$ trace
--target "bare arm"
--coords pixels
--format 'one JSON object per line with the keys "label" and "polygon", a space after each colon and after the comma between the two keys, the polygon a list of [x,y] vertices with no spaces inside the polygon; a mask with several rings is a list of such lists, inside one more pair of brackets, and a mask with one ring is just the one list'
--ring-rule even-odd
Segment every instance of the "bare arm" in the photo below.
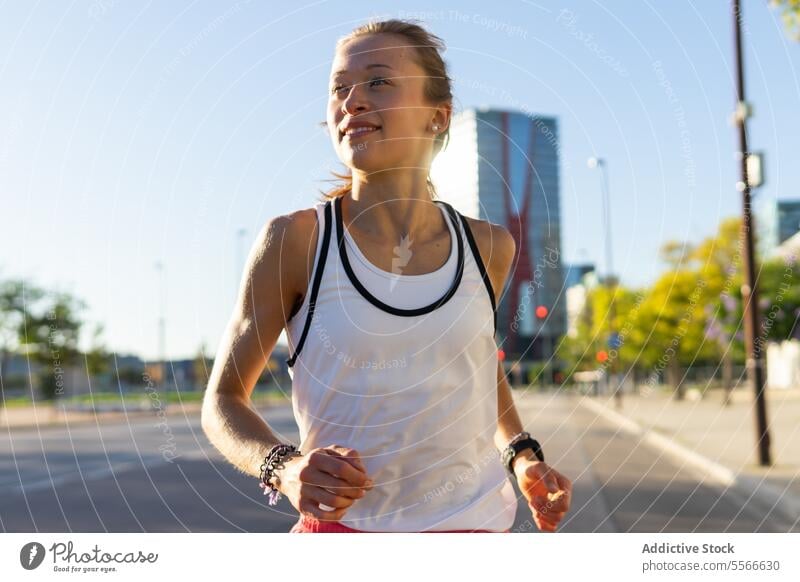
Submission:
{"label": "bare arm", "polygon": [[515,407],[511,389],[503,369],[502,364],[498,361],[498,426],[495,435],[495,444],[497,448],[502,450],[514,436],[524,430],[522,424],[520,417]]}
{"label": "bare arm", "polygon": [[[519,488],[525,497],[532,512],[533,519],[540,531],[555,531],[559,523],[570,507],[572,492],[572,482],[565,476],[537,458],[532,450],[528,448],[518,453],[511,463]],[[510,233],[502,226],[483,222],[483,235],[477,241],[499,303],[508,278],[516,251],[516,245]],[[503,368],[502,363],[498,361],[497,372],[498,420],[494,441],[498,449],[503,449],[511,438],[524,430],[513,400],[512,391]]]}
{"label": "bare arm", "polygon": [[300,256],[306,256],[306,250],[316,248],[315,236],[301,245],[295,242],[299,238],[293,235],[307,218],[299,211],[293,214],[274,218],[264,226],[250,252],[242,279],[237,302],[217,352],[202,406],[202,428],[213,445],[237,468],[246,474],[259,477],[261,463],[271,447],[281,441],[251,404],[251,395],[299,294],[306,288],[302,276],[307,275],[305,262],[296,260]]}
{"label": "bare arm", "polygon": [[[470,221],[472,225],[495,294],[496,302],[499,304],[509,277],[516,251],[516,244],[510,232],[503,226],[486,222]],[[511,388],[508,382],[502,363],[498,360],[497,367],[497,390],[498,424],[494,437],[496,448],[503,449],[511,438],[523,430],[521,420],[515,406]]]}

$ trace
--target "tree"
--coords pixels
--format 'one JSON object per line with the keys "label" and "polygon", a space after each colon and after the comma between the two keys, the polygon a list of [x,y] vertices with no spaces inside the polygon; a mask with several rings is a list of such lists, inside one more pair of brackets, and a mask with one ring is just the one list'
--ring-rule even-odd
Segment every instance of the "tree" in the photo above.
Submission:
{"label": "tree", "polygon": [[44,295],[44,291],[36,286],[23,280],[10,280],[0,283],[0,406],[6,401],[2,393],[5,382],[5,376],[10,356],[19,349],[19,331],[29,307],[41,300]]}
{"label": "tree", "polygon": [[674,241],[669,241],[661,245],[660,252],[660,257],[671,269],[676,270],[682,268],[689,259],[693,251],[693,247],[689,243]]}
{"label": "tree", "polygon": [[705,319],[703,299],[706,283],[697,272],[689,270],[668,271],[658,279],[647,295],[639,310],[634,329],[633,339],[640,342],[643,362],[646,366],[654,368],[654,372],[665,372],[668,383],[675,388],[676,399],[681,400],[684,396],[684,383],[679,376],[681,368],[709,359],[714,356],[714,348],[705,341]]}
{"label": "tree", "polygon": [[797,322],[800,317],[800,266],[796,260],[786,260],[778,258],[769,260],[764,263],[759,274],[760,300],[763,321],[757,336],[757,346],[769,341],[778,342],[791,339],[800,339],[800,327]]}
{"label": "tree", "polygon": [[28,305],[19,328],[19,344],[29,358],[43,367],[40,373],[40,391],[45,399],[52,400],[63,391],[63,380],[64,366],[74,362],[79,355],[78,344],[81,322],[77,316],[86,306],[84,302],[66,293],[57,292],[44,294],[42,305]]}
{"label": "tree", "polygon": [[771,0],[770,3],[772,6],[780,11],[787,32],[792,39],[800,42],[800,0]]}
{"label": "tree", "polygon": [[705,239],[694,251],[693,258],[699,266],[700,271],[707,283],[704,310],[706,314],[706,335],[711,344],[716,347],[717,356],[722,366],[723,385],[725,392],[723,404],[727,406],[730,402],[733,388],[733,363],[743,364],[745,358],[741,288],[743,281],[742,271],[744,242],[741,217],[732,217],[722,220],[715,236]]}
{"label": "tree", "polygon": [[110,355],[101,339],[104,328],[103,324],[97,323],[94,328],[92,343],[85,355],[86,367],[88,376],[95,376],[107,373],[110,368]]}
{"label": "tree", "polygon": [[626,334],[630,326],[629,319],[636,309],[636,304],[642,291],[630,290],[618,284],[613,287],[613,296],[615,304],[615,319],[610,321],[612,292],[607,286],[597,286],[587,292],[585,303],[575,323],[576,333],[574,337],[566,336],[558,343],[556,355],[566,366],[569,373],[597,369],[601,363],[597,361],[597,354],[602,351],[608,352],[612,348],[609,344],[610,334],[612,329],[619,334],[621,345],[616,355],[620,362],[630,366],[636,361],[636,354],[627,344]]}

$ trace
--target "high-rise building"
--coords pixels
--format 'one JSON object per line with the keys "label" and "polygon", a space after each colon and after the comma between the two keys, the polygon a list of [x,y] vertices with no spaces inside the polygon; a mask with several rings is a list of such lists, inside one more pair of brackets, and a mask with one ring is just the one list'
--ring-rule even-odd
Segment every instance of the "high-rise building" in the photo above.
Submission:
{"label": "high-rise building", "polygon": [[559,145],[556,118],[526,114],[516,111],[483,108],[466,110],[452,118],[448,147],[435,158],[431,175],[440,196],[466,215],[504,225],[517,242],[517,255],[502,300],[498,289],[498,340],[508,356],[528,360],[545,360],[550,358],[558,340],[566,331],[566,312],[561,254],[559,185]]}
{"label": "high-rise building", "polygon": [[777,247],[800,231],[800,200],[787,200],[765,199],[758,206],[758,210],[755,217],[755,225],[758,236],[758,249],[763,257],[769,257],[774,253]]}

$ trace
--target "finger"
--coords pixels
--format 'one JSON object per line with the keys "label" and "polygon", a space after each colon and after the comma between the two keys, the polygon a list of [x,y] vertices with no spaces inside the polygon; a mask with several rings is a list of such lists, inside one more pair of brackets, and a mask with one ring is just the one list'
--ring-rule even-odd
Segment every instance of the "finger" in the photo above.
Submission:
{"label": "finger", "polygon": [[526,488],[531,495],[540,495],[550,493],[556,493],[559,489],[558,482],[552,470],[544,463],[537,463],[527,468],[526,475]]}
{"label": "finger", "polygon": [[539,516],[543,521],[553,525],[558,525],[562,520],[565,514],[561,513],[541,513],[540,511]]}
{"label": "finger", "polygon": [[564,495],[566,507],[565,512],[570,507],[571,501],[573,486],[572,482],[566,477],[560,473],[556,473],[556,477],[560,490],[565,492]]}
{"label": "finger", "polygon": [[537,499],[539,500],[529,503],[530,509],[545,518],[549,520],[556,518],[560,520],[565,515],[565,511],[551,502],[546,501],[542,501],[542,497]]}
{"label": "finger", "polygon": [[346,508],[341,508],[330,511],[322,509],[312,500],[304,497],[300,502],[300,512],[311,516],[321,521],[338,521],[343,517],[346,512]]}
{"label": "finger", "polygon": [[323,488],[311,486],[307,489],[306,496],[319,504],[323,504],[328,507],[321,508],[330,511],[341,508],[348,508],[354,503],[355,499],[338,495],[331,492]]}
{"label": "finger", "polygon": [[529,501],[529,506],[534,509],[538,511],[544,511],[548,510],[549,505],[549,501],[546,496],[538,495],[534,495]]}
{"label": "finger", "polygon": [[552,532],[556,531],[557,527],[556,525],[550,523],[540,519],[534,519],[535,522],[538,529],[543,532]]}
{"label": "finger", "polygon": [[562,513],[568,511],[569,507],[569,497],[567,493],[563,491],[548,497],[546,505],[552,513],[553,512]]}
{"label": "finger", "polygon": [[373,484],[362,463],[359,466],[359,461],[353,458],[347,458],[336,453],[330,453],[329,458],[335,461],[324,463],[323,470],[336,477],[345,481],[351,485],[371,489]]}
{"label": "finger", "polygon": [[554,494],[558,492],[560,488],[556,475],[556,472],[547,466],[541,478],[543,484],[548,493]]}
{"label": "finger", "polygon": [[349,462],[343,459],[339,455],[321,454],[315,460],[315,466],[321,471],[343,480],[355,487],[371,488],[371,483],[366,473],[357,469]]}
{"label": "finger", "polygon": [[308,467],[308,472],[302,476],[302,483],[321,488],[327,490],[333,494],[354,499],[360,499],[366,494],[367,489],[359,487],[355,487],[343,480],[321,471],[315,467]]}
{"label": "finger", "polygon": [[537,523],[537,527],[540,531],[545,532],[549,532],[556,531],[557,527],[557,526],[548,522],[540,521]]}
{"label": "finger", "polygon": [[344,447],[338,445],[334,445],[335,448],[334,451],[340,454],[343,458],[347,460],[357,468],[365,473],[367,472],[366,467],[363,462],[359,453],[355,449]]}

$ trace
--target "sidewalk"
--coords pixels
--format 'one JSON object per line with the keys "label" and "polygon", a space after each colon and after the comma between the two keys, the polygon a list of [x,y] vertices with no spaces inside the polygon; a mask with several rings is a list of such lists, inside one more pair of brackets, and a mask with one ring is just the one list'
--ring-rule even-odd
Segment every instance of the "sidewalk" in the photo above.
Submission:
{"label": "sidewalk", "polygon": [[[151,399],[143,398],[138,400],[132,400],[124,407],[119,403],[97,403],[94,408],[87,404],[73,404],[57,406],[43,402],[35,405],[25,406],[0,407],[0,430],[11,428],[39,428],[101,422],[123,422],[128,418],[137,418],[156,417],[160,414],[173,415],[178,414],[199,415],[203,402],[172,402],[155,404]],[[289,397],[269,395],[256,398],[253,403],[257,408],[291,404]]]}
{"label": "sidewalk", "polygon": [[[112,408],[99,405],[97,410],[72,408],[68,409],[48,404],[37,404],[39,405],[0,408],[0,429],[7,429],[40,428],[101,422],[115,422],[123,421],[127,418],[145,418],[149,416],[156,417],[159,410],[153,407],[147,408],[131,406],[126,410],[119,407]],[[182,410],[190,414],[199,413],[202,403],[169,403],[163,406],[166,414],[176,414]]]}
{"label": "sidewalk", "polygon": [[580,403],[614,423],[621,429],[638,435],[647,443],[701,473],[706,479],[733,490],[742,496],[744,502],[755,502],[768,509],[774,506],[793,522],[800,518],[800,390],[770,390],[766,391],[767,417],[771,441],[772,467],[758,466],[758,451],[756,441],[754,396],[746,390],[735,390],[733,402],[725,408],[722,404],[722,391],[713,391],[705,399],[676,401],[667,394],[653,391],[646,395],[624,394],[622,409],[617,409],[613,398],[608,396],[583,396]]}

